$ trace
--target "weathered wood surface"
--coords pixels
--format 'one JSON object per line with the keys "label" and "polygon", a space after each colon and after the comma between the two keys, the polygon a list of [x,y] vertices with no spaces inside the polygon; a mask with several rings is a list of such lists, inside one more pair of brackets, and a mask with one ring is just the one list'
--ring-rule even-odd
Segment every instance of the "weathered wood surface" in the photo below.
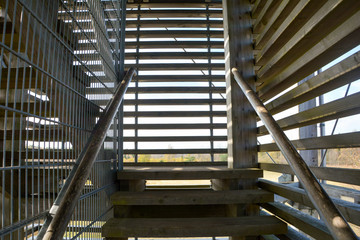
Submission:
{"label": "weathered wood surface", "polygon": [[[266,180],[260,180],[258,183],[259,187],[266,190],[298,203],[314,208],[313,204],[308,197],[304,189],[299,188],[291,186],[284,184],[277,183]],[[332,198],[332,199],[336,206],[341,212],[346,219],[348,221],[357,225],[360,225],[360,206],[357,204],[349,202],[336,198]]]}
{"label": "weathered wood surface", "polygon": [[194,166],[190,167],[125,167],[123,171],[118,172],[118,180],[127,179],[135,179],[158,180],[178,180],[185,179],[183,180],[204,179],[252,179],[262,177],[262,170],[254,168],[230,169],[226,167],[219,166],[209,167],[197,167]]}
{"label": "weathered wood surface", "polygon": [[[277,121],[277,122],[284,132],[286,130],[302,127],[317,123],[324,122],[335,119],[354,115],[360,113],[360,108],[359,104],[360,100],[360,93],[356,93],[346,97],[324,104],[320,106],[309,109],[290,116]],[[265,126],[260,126],[258,130],[259,135],[269,134]]]}
{"label": "weathered wood surface", "polygon": [[330,233],[327,228],[323,222],[300,211],[280,203],[270,203],[260,204],[263,208],[279,217],[285,221],[291,224],[302,231],[316,239],[332,240],[333,239]]}
{"label": "weathered wood surface", "polygon": [[217,154],[222,154],[227,153],[227,149],[217,148],[217,149],[210,150],[212,149],[140,149],[142,150],[126,149],[124,150],[124,154],[212,154],[210,153]]}
{"label": "weathered wood surface", "polygon": [[[360,147],[360,141],[359,143],[360,134],[358,131],[353,133],[338,134],[336,135],[328,136],[313,138],[309,138],[300,140],[296,140],[292,141],[292,143],[296,149],[300,150],[315,149],[320,149],[341,148],[345,148]],[[275,143],[271,143],[269,144],[263,144],[258,146],[260,152],[279,151],[279,149]]]}
{"label": "weathered wood surface", "polygon": [[196,191],[176,190],[172,191],[166,190],[138,192],[118,192],[112,195],[111,198],[113,205],[202,205],[219,204],[252,203],[269,202],[273,201],[273,194],[263,190],[257,189],[252,190],[243,190],[221,191],[208,191],[200,190]]}
{"label": "weathered wood surface", "polygon": [[[310,167],[311,170],[315,175],[318,179],[327,180],[351,184],[360,185],[360,170],[358,169],[339,168],[327,167]],[[289,165],[285,164],[284,164],[259,163],[259,168],[264,170],[277,172],[289,174],[294,174],[292,170]]]}
{"label": "weathered wood surface", "polygon": [[280,234],[286,232],[286,224],[274,217],[258,217],[220,218],[184,218],[146,219],[142,218],[134,219],[109,219],[102,229],[102,236],[105,237],[167,237],[200,237],[223,236],[247,236],[251,235],[256,236],[262,234]]}

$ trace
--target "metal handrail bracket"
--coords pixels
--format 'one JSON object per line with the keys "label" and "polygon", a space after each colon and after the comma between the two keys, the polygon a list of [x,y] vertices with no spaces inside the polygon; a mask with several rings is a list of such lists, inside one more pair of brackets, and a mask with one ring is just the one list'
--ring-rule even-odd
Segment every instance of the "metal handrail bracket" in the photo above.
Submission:
{"label": "metal handrail bracket", "polygon": [[42,231],[44,233],[36,239],[42,239],[51,240],[62,239],[82,191],[87,180],[91,172],[92,167],[103,144],[107,133],[114,118],[116,113],[118,110],[131,80],[136,73],[135,68],[130,68],[122,81],[118,86],[113,97],[102,114],[92,132],[84,148],[80,154],[65,184],[54,203],[50,211],[50,213],[47,219],[48,224],[44,224]]}
{"label": "metal handrail bracket", "polygon": [[342,215],[336,207],[328,195],[296,149],[269,112],[255,92],[243,78],[237,69],[233,67],[232,71],[236,81],[254,109],[273,138],[287,161],[308,194],[310,199],[316,208],[334,238],[338,240],[343,240],[358,239],[356,235]]}

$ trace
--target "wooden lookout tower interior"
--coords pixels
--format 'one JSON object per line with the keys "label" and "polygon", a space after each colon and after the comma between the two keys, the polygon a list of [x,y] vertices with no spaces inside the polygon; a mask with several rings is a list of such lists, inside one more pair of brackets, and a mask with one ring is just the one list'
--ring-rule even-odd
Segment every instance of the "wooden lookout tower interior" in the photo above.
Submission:
{"label": "wooden lookout tower interior", "polygon": [[48,239],[96,239],[119,240],[134,239],[261,240],[360,239],[360,0],[39,0],[0,0],[0,155],[0,184],[1,240]]}

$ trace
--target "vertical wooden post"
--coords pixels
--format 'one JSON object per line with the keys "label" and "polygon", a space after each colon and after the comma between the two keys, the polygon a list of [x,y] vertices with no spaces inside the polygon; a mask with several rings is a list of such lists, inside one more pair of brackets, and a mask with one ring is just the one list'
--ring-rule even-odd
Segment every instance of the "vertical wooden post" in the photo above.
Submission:
{"label": "vertical wooden post", "polygon": [[246,0],[233,1],[231,0],[223,0],[224,31],[225,65],[227,112],[228,150],[228,167],[233,168],[254,167],[257,162],[256,125],[256,117],[255,112],[242,92],[231,74],[231,68],[236,67],[240,70],[243,78],[254,88],[254,67],[252,43],[251,18],[250,15],[250,2]]}
{"label": "vertical wooden post", "polygon": [[[224,36],[225,62],[226,91],[227,113],[228,156],[228,168],[239,168],[254,167],[257,163],[256,119],[256,114],[247,99],[234,79],[231,69],[236,66],[241,72],[243,76],[250,85],[254,88],[254,61],[252,43],[252,36],[250,10],[250,1],[246,0],[240,0],[236,1],[230,0],[223,0]],[[228,205],[228,216],[255,215],[258,213],[258,206],[243,205]],[[223,189],[250,189],[255,187],[255,180],[237,180],[217,183]],[[232,236],[231,239],[236,240],[245,239],[245,238]]]}

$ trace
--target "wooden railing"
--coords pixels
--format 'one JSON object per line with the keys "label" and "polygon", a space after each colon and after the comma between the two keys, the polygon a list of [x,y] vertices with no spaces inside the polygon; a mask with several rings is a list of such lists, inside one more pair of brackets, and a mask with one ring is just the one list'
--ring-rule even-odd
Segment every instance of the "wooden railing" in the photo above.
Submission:
{"label": "wooden railing", "polygon": [[[279,125],[266,108],[260,99],[246,81],[242,77],[236,68],[233,68],[232,71],[236,81],[249,101],[268,131],[272,136],[276,144],[279,148],[295,174],[306,191],[308,196],[312,203],[318,211],[332,235],[336,239],[342,240],[347,239],[356,239],[358,238],[342,215],[310,169],[292,144]],[[267,206],[270,208],[276,208],[276,206]]]}

